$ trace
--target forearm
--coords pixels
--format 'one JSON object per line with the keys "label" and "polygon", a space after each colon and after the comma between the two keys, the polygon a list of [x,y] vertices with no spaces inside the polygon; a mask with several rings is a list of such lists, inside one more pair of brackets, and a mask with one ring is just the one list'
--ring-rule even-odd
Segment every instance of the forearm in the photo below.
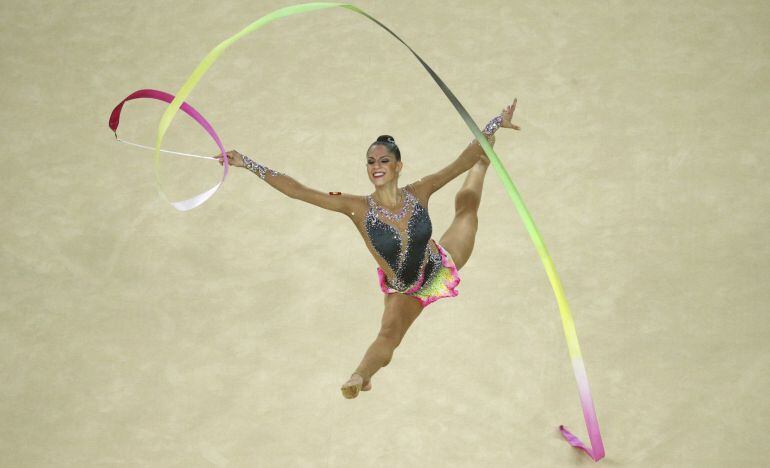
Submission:
{"label": "forearm", "polygon": [[[470,143],[476,150],[477,156],[485,153],[481,145],[477,139],[475,139]],[[483,130],[482,133],[486,138],[490,146],[494,147],[495,141],[496,141],[494,133],[487,133]]]}
{"label": "forearm", "polygon": [[[467,159],[468,161],[469,168],[473,166],[485,153],[481,145],[477,139],[475,139],[470,142],[468,146],[461,156]],[[486,138],[490,146],[494,147],[495,141],[495,133],[501,125],[503,116],[499,115],[490,120],[484,128],[483,127],[482,133]]]}
{"label": "forearm", "polygon": [[295,198],[298,192],[299,182],[287,175],[271,169],[252,160],[243,154],[244,167],[253,173],[273,187],[291,198]]}

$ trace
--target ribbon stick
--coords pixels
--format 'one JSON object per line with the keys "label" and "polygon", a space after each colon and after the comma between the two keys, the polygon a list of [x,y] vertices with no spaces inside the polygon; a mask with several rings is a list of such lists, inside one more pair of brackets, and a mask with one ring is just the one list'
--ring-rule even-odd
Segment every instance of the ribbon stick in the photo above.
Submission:
{"label": "ribbon stick", "polygon": [[236,34],[222,42],[206,55],[181,88],[162,116],[159,123],[155,151],[156,161],[163,137],[177,111],[206,71],[228,47],[248,34],[277,19],[295,14],[336,7],[344,8],[365,16],[386,30],[409,49],[424,67],[454,106],[489,158],[515,206],[533,242],[543,264],[557,299],[569,353],[579,392],[584,418],[592,447],[588,447],[562,425],[558,426],[561,433],[571,445],[585,451],[595,462],[604,457],[605,453],[585,368],[569,306],[558,274],[542,239],[532,219],[508,173],[479,128],[459,101],[439,77],[409,46],[387,27],[368,14],[351,4],[341,3],[314,2],[281,8],[261,17]]}
{"label": "ribbon stick", "polygon": [[[204,159],[210,159],[215,160],[215,157],[198,155],[186,153],[178,152],[167,150],[159,150],[162,152],[166,153],[179,155],[183,156],[194,157]],[[143,148],[154,150],[154,147],[151,147],[139,144],[118,138],[116,133],[116,138],[119,142]]]}
{"label": "ribbon stick", "polygon": [[[158,151],[162,151],[170,153],[209,159],[217,158],[168,151],[159,149],[160,143],[154,148],[145,146],[118,139],[117,131],[123,106],[127,101],[140,98],[152,98],[170,103],[175,102],[175,96],[162,91],[151,89],[141,89],[129,95],[114,108],[109,118],[109,126],[113,131],[117,140],[137,146],[155,150],[155,162],[157,186],[160,194],[179,211],[185,211],[190,210],[202,204],[215,193],[224,182],[228,172],[229,164],[224,156],[224,169],[221,181],[208,190],[189,199],[177,202],[169,201],[160,185],[159,166],[160,161]],[[220,139],[209,122],[194,108],[184,101],[181,105],[177,104],[177,109],[180,108],[202,126],[214,140],[220,149],[223,156],[226,152]]]}

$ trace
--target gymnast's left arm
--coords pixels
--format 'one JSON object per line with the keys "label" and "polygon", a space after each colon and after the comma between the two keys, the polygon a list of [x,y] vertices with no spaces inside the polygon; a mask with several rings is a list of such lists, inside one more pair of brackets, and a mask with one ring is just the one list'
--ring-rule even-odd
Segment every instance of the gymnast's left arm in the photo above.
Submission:
{"label": "gymnast's left arm", "polygon": [[[453,179],[472,168],[479,160],[484,153],[483,150],[476,140],[473,140],[451,164],[436,172],[428,175],[411,184],[415,193],[416,193],[423,199],[428,199],[433,193],[437,191]],[[495,140],[494,135],[486,135],[490,145],[494,145]]]}
{"label": "gymnast's left arm", "polygon": [[[420,194],[424,199],[428,199],[433,193],[464,172],[470,169],[482,158],[488,163],[489,161],[481,145],[475,138],[462,152],[458,158],[446,167],[435,173],[429,175],[412,184],[414,191]],[[512,105],[504,108],[501,114],[490,120],[484,128],[482,132],[491,146],[494,146],[495,140],[494,134],[501,126],[518,130],[521,128],[509,122],[516,104],[516,98]]]}

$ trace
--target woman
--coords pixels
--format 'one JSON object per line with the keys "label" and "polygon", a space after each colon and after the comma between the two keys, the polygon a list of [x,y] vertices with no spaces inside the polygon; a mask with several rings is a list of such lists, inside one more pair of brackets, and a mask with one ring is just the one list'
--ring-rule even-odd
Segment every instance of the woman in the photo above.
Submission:
{"label": "woman", "polygon": [[[398,147],[390,135],[381,135],[366,151],[366,165],[368,176],[375,189],[374,194],[359,196],[336,192],[325,193],[305,186],[289,176],[266,167],[233,150],[226,153],[230,165],[249,169],[272,186],[286,195],[348,216],[359,231],[378,265],[377,271],[385,305],[380,331],[350,379],[340,388],[346,398],[357,398],[359,390],[370,391],[372,375],[388,364],[409,327],[425,307],[438,299],[457,295],[456,287],[460,281],[458,272],[468,260],[473,248],[478,225],[477,216],[485,173],[490,162],[475,138],[455,161],[444,168],[404,187],[398,189],[398,177],[403,165]],[[427,207],[431,195],[454,178],[470,170],[455,198],[456,213],[453,222],[438,242],[432,239],[432,227]],[[517,100],[512,103],[486,125],[483,131],[490,144],[494,146],[494,133],[500,126],[520,130],[511,120]],[[222,154],[216,157],[223,164]]]}

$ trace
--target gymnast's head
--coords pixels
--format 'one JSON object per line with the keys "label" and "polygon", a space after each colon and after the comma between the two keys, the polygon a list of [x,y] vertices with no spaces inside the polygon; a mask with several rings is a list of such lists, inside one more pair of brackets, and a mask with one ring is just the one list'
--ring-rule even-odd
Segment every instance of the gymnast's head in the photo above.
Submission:
{"label": "gymnast's head", "polygon": [[389,135],[381,135],[372,143],[367,151],[366,158],[366,165],[368,174],[371,181],[377,186],[385,185],[391,182],[397,183],[398,176],[402,166],[401,158],[399,149],[393,137]]}

